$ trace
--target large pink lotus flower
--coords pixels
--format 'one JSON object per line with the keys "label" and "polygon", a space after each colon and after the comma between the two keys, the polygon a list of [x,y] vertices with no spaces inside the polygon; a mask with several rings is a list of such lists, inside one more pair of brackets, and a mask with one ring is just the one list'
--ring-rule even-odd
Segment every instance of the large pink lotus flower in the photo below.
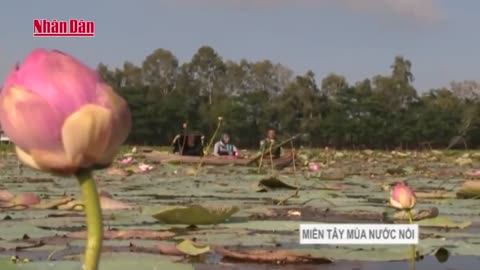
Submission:
{"label": "large pink lotus flower", "polygon": [[0,97],[0,123],[7,136],[14,142],[19,159],[24,163],[34,168],[58,174],[72,174],[82,168],[88,168],[108,166],[112,161],[119,145],[125,141],[131,129],[131,116],[126,102],[106,84],[101,81],[98,74],[71,56],[56,50],[35,49],[25,59],[21,66],[16,65],[6,78]]}
{"label": "large pink lotus flower", "polygon": [[391,205],[395,208],[402,210],[409,210],[413,208],[415,206],[416,202],[416,198],[414,192],[409,188],[402,183],[397,183],[393,188],[391,191],[390,202]]}

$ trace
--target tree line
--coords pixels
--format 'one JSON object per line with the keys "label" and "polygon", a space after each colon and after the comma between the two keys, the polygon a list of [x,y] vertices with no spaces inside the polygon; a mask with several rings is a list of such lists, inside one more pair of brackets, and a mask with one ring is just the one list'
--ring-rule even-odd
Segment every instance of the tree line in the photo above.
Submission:
{"label": "tree line", "polygon": [[186,120],[191,128],[204,133],[208,139],[217,126],[217,117],[222,116],[225,120],[222,131],[230,133],[232,139],[239,147],[257,147],[267,128],[275,128],[278,134],[286,137],[302,133],[300,144],[310,147],[319,147],[387,149],[450,148],[477,147],[480,143],[480,104],[479,100],[480,86],[476,81],[452,82],[451,86],[420,93],[413,87],[412,62],[401,56],[395,57],[387,75],[379,75],[351,84],[340,74],[331,73],[320,81],[316,81],[314,72],[310,71],[300,75],[295,74],[286,66],[266,60],[253,62],[245,60],[237,61],[224,60],[212,47],[202,46],[187,63],[180,63],[173,53],[164,49],[157,49],[147,56],[140,66],[127,61],[121,68],[110,68],[102,62],[96,67],[104,80],[126,99],[132,112],[133,126],[128,142],[134,144],[157,145],[168,145],[177,133],[182,132],[181,126]]}

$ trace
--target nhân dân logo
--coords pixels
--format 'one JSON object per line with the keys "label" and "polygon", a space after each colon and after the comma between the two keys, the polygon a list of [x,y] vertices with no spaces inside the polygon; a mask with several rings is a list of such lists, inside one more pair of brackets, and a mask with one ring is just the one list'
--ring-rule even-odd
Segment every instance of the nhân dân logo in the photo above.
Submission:
{"label": "nh\u00e2n d\u00e2n logo", "polygon": [[36,37],[95,37],[95,22],[82,19],[70,19],[65,21],[53,19],[54,20],[40,19],[33,19],[33,36]]}

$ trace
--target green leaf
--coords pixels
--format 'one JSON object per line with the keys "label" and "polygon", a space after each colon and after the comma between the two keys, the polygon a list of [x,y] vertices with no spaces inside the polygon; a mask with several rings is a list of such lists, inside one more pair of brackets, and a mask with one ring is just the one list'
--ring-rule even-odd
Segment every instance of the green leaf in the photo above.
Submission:
{"label": "green leaf", "polygon": [[[122,270],[141,269],[150,270],[157,269],[180,270],[194,270],[193,266],[188,264],[174,263],[169,261],[164,257],[158,255],[131,253],[107,253],[102,255],[99,268],[99,269],[106,270]],[[81,268],[81,261],[55,261],[53,262],[33,262],[26,264],[22,264],[17,268],[4,268],[0,266],[2,270],[20,270],[18,269],[27,270],[77,270]]]}
{"label": "green leaf", "polygon": [[[439,213],[438,208],[434,207],[426,209],[424,209],[418,210],[420,209],[414,209],[411,211],[413,218],[413,220],[418,220],[431,219],[437,217]],[[394,214],[393,218],[396,220],[408,220],[408,213],[405,211],[399,211]]]}
{"label": "green leaf", "polygon": [[476,180],[472,180],[474,181],[466,181],[462,186],[457,192],[457,197],[462,198],[480,198],[480,181]]}
{"label": "green leaf", "polygon": [[295,186],[287,183],[286,180],[283,181],[279,179],[279,178],[275,176],[273,176],[260,180],[258,186],[263,187],[275,189],[277,188],[290,189],[296,189],[299,188]]}
{"label": "green leaf", "polygon": [[235,206],[229,206],[221,205],[217,206],[211,205],[197,205],[185,206],[176,206],[167,208],[157,213],[152,215],[152,217],[158,220],[168,224],[202,225],[217,224],[223,222],[227,219],[234,214],[239,211],[239,208]]}
{"label": "green leaf", "polygon": [[191,256],[195,256],[200,255],[206,253],[210,251],[210,247],[208,245],[204,246],[193,245],[195,244],[189,240],[185,240],[176,245],[176,248],[180,251],[186,254]]}
{"label": "green leaf", "polygon": [[0,269],[5,270],[16,270],[25,269],[19,266],[20,265],[15,264],[12,262],[5,259],[1,260],[0,261]]}
{"label": "green leaf", "polygon": [[471,221],[467,221],[457,222],[453,221],[446,217],[434,217],[436,218],[426,219],[422,220],[418,222],[419,226],[426,227],[431,227],[452,228],[456,228],[463,229],[471,225],[472,223]]}

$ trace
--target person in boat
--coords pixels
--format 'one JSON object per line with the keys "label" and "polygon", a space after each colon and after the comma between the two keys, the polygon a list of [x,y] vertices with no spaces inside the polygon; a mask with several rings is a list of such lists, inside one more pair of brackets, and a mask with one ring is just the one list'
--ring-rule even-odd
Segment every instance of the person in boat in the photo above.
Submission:
{"label": "person in boat", "polygon": [[238,156],[238,151],[236,147],[233,144],[229,143],[230,139],[229,135],[224,133],[221,137],[220,141],[216,142],[214,146],[213,154],[216,156]]}
{"label": "person in boat", "polygon": [[271,154],[273,158],[278,158],[282,155],[282,151],[281,147],[275,147],[277,142],[276,141],[276,132],[274,129],[270,129],[268,130],[267,131],[267,137],[264,139],[260,141],[260,151],[264,153],[264,155],[269,155],[270,153],[270,148],[271,150]]}
{"label": "person in boat", "polygon": [[181,155],[194,156],[203,156],[204,154],[203,149],[205,140],[205,136],[198,132],[188,132],[187,129],[186,123],[183,123],[184,134],[180,134],[176,135],[172,142],[173,149],[173,153],[177,153]]}

